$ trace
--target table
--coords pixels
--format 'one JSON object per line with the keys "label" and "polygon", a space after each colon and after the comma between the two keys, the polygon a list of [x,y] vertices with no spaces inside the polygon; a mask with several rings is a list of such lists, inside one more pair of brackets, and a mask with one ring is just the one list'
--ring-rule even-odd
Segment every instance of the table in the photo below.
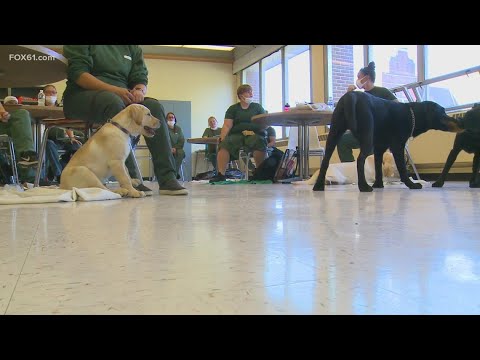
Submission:
{"label": "table", "polygon": [[0,45],[0,86],[3,88],[37,86],[57,82],[65,79],[67,75],[67,59],[54,51],[39,45]]}
{"label": "table", "polygon": [[9,112],[20,109],[24,109],[28,111],[35,122],[35,131],[33,131],[33,135],[35,147],[38,155],[40,150],[40,140],[42,136],[42,127],[39,121],[46,118],[53,119],[60,119],[65,117],[62,107],[49,106],[27,105],[4,105],[5,110]]}
{"label": "table", "polygon": [[[193,144],[201,144],[216,145],[216,151],[218,154],[218,146],[220,142],[220,138],[218,137],[202,137],[200,138],[189,138],[188,137],[187,142]],[[194,172],[196,176],[197,164],[198,162],[196,157],[195,162],[195,167]]]}
{"label": "table", "polygon": [[269,126],[285,126],[298,127],[298,140],[299,162],[299,174],[302,179],[307,179],[309,175],[309,142],[309,126],[322,126],[330,124],[333,111],[296,110],[292,110],[285,112],[281,112],[262,114],[251,117],[253,122],[258,123],[265,128]]}

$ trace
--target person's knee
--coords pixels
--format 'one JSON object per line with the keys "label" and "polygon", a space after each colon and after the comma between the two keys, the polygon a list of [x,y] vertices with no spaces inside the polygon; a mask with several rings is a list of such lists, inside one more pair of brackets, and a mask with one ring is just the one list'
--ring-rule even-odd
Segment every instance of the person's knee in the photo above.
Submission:
{"label": "person's knee", "polygon": [[29,120],[30,122],[30,115],[28,111],[24,109],[19,109],[11,112],[11,116],[10,121],[21,120]]}
{"label": "person's knee", "polygon": [[103,91],[98,93],[96,101],[97,106],[104,106],[104,112],[107,117],[113,118],[117,114],[123,110],[126,106],[123,101],[119,96],[114,93],[107,91]]}
{"label": "person's knee", "polygon": [[143,103],[143,105],[147,107],[151,111],[152,115],[160,120],[165,119],[165,111],[163,106],[158,100],[151,98],[146,98]]}

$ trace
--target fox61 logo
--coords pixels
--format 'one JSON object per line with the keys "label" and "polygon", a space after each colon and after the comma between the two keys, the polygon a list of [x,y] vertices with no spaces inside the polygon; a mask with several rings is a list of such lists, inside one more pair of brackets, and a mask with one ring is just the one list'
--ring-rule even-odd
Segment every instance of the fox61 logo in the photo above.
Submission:
{"label": "fox61 logo", "polygon": [[54,57],[49,55],[45,55],[27,54],[9,54],[9,61],[50,61],[54,60]]}

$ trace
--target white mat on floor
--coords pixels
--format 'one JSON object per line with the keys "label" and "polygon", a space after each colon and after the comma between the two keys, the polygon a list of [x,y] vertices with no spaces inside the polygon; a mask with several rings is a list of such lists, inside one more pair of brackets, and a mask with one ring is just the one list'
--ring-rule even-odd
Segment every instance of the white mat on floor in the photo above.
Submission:
{"label": "white mat on floor", "polygon": [[0,205],[17,204],[25,204],[46,203],[63,202],[86,201],[92,201],[107,200],[120,199],[121,195],[99,188],[73,188],[73,190],[67,190],[37,187],[36,188],[20,191],[10,188],[5,189],[5,188],[0,189]]}

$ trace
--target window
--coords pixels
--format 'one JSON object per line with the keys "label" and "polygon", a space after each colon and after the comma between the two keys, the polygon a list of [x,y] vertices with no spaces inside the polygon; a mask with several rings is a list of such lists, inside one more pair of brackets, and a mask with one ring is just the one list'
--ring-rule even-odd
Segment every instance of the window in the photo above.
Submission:
{"label": "window", "polygon": [[426,79],[432,78],[476,66],[480,65],[480,45],[427,45],[425,48]]}
{"label": "window", "polygon": [[310,49],[309,45],[290,45],[285,47],[286,70],[287,76],[286,97],[286,102],[293,106],[298,102],[300,103],[307,102],[311,102],[311,92],[310,69]]}
{"label": "window", "polygon": [[364,65],[364,45],[329,45],[328,67],[329,71],[328,82],[328,94],[332,94],[334,102],[338,101],[345,93],[349,85],[355,84],[357,73]]}
{"label": "window", "polygon": [[[282,91],[283,77],[281,56],[281,52],[280,50],[262,60],[262,74],[264,91],[263,92],[263,107],[270,113],[283,111],[283,100]],[[274,126],[278,139],[283,137],[282,127],[278,126]]]}
{"label": "window", "polygon": [[244,84],[248,84],[252,86],[253,92],[253,101],[259,103],[260,103],[260,97],[261,91],[260,86],[260,82],[259,63],[256,63],[242,71],[242,83]]}

